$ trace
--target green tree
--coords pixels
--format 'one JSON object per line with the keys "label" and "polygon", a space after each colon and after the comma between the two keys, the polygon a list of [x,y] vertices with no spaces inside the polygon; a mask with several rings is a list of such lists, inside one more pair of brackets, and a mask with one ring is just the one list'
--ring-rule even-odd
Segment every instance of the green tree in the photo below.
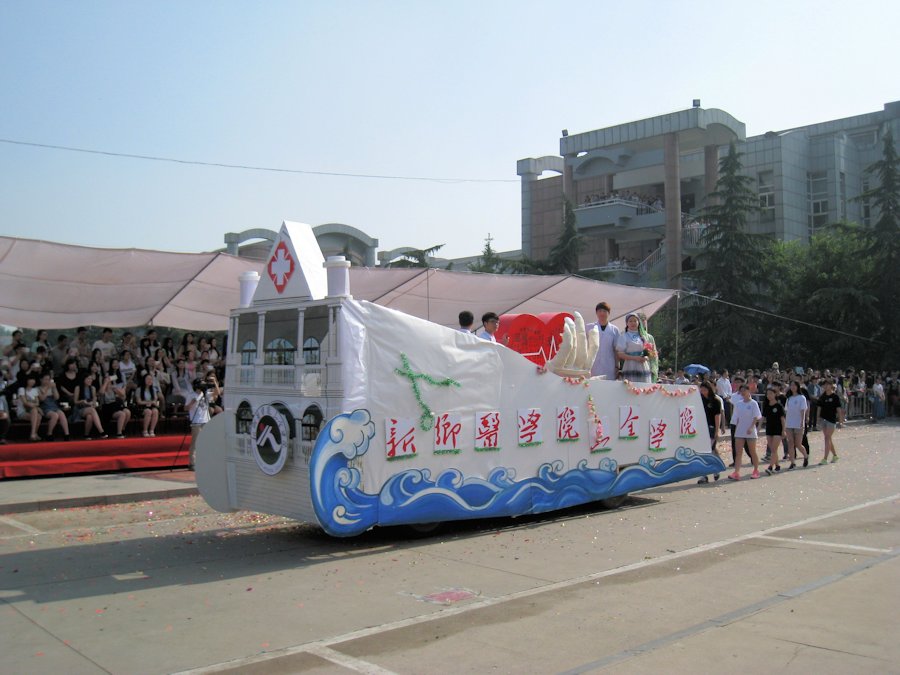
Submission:
{"label": "green tree", "polygon": [[424,249],[413,249],[403,253],[399,259],[388,264],[387,267],[396,268],[430,268],[429,258],[435,256],[433,255],[445,245],[441,244]]}
{"label": "green tree", "polygon": [[485,240],[485,244],[481,255],[476,263],[470,263],[468,266],[469,271],[488,273],[505,273],[507,266],[506,262],[501,259],[491,245],[492,237],[491,239],[490,232]]}
{"label": "green tree", "polygon": [[758,195],[750,186],[752,179],[742,174],[741,155],[732,141],[727,155],[720,160],[716,190],[708,196],[709,202],[702,211],[708,223],[701,240],[703,251],[697,255],[698,269],[691,271],[691,276],[699,281],[699,294],[722,301],[712,302],[697,299],[688,308],[684,359],[721,363],[755,363],[759,349],[758,316],[743,307],[755,307],[758,303],[763,273],[762,262],[765,246],[761,238],[747,232],[747,216],[758,209]]}
{"label": "green tree", "polygon": [[[882,158],[868,167],[864,172],[877,178],[878,185],[862,194],[858,199],[870,200],[879,217],[871,228],[866,228],[863,232],[866,243],[864,254],[872,266],[868,286],[877,299],[875,318],[878,324],[870,326],[869,334],[886,342],[891,337],[895,337],[900,329],[900,258],[900,157],[894,144],[892,132],[888,130],[883,137]],[[888,358],[894,358],[885,351],[883,364],[887,365]]]}
{"label": "green tree", "polygon": [[867,244],[864,229],[853,223],[836,223],[820,230],[806,246],[796,241],[779,245],[775,258],[779,274],[772,275],[775,303],[771,312],[803,322],[780,321],[776,335],[776,351],[768,359],[800,365],[853,365],[860,367],[871,365],[883,346],[869,340],[873,334],[872,317],[876,315],[877,298],[859,280],[871,276],[872,262],[865,255]]}
{"label": "green tree", "polygon": [[585,246],[584,239],[577,230],[576,219],[573,206],[569,200],[565,198],[563,207],[564,209],[563,228],[559,239],[550,252],[547,261],[547,266],[551,273],[557,273],[573,274],[579,271],[579,255]]}

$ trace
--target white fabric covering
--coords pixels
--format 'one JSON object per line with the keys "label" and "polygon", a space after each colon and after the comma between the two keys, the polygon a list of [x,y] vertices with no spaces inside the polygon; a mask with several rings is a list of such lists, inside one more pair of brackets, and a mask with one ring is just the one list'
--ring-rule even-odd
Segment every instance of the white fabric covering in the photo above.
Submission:
{"label": "white fabric covering", "polygon": [[[266,275],[264,263],[219,253],[176,253],[136,249],[101,249],[0,236],[0,323],[30,328],[69,328],[81,325],[120,327],[155,325],[195,330],[226,330],[229,310],[239,305],[239,274],[250,269]],[[626,313],[641,310],[651,317],[674,294],[673,290],[630,287],[569,276],[496,275],[428,269],[387,269],[351,267],[350,290],[355,299],[366,300],[450,327],[458,326],[458,313],[465,308],[473,312],[478,326],[483,312],[536,314],[576,309],[591,320],[596,303],[603,299],[612,306],[612,321],[621,326]]]}

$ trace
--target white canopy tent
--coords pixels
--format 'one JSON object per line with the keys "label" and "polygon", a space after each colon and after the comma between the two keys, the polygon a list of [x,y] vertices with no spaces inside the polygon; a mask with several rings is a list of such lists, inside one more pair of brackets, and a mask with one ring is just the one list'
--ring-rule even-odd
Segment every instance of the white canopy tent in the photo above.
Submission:
{"label": "white canopy tent", "polygon": [[[265,274],[265,263],[220,253],[177,253],[136,249],[103,249],[0,236],[0,323],[31,328],[69,328],[81,325],[120,327],[154,325],[201,331],[226,330],[229,311],[239,304],[239,274],[248,270]],[[485,312],[538,314],[544,312],[579,310],[590,321],[597,301],[604,300],[612,306],[612,318],[620,327],[627,312],[640,310],[650,317],[674,295],[673,290],[641,288],[595,281],[573,276],[496,275],[419,268],[391,269],[352,267],[350,271],[351,295],[447,326],[456,326],[459,311],[469,309],[478,318]]]}

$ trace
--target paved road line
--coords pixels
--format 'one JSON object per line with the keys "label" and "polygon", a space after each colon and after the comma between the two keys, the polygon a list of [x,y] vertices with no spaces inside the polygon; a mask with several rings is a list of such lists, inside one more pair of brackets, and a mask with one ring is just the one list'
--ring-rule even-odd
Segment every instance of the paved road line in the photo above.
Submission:
{"label": "paved road line", "polygon": [[560,675],[580,675],[651,652],[659,648],[717,627],[725,626],[769,608],[845,579],[860,572],[900,556],[900,548],[879,557],[867,561],[836,574],[827,576],[804,585],[778,594],[759,602],[751,604],[720,616],[642,644],[560,673]]}
{"label": "paved road line", "polygon": [[[424,622],[443,619],[531,596],[564,589],[584,583],[713,550],[760,537],[776,532],[806,525],[900,499],[900,493],[847,507],[794,522],[698,546],[674,553],[571,579],[553,583],[494,598],[484,598],[476,602],[363,629],[338,636],[254,656],[185,671],[175,675],[199,675],[263,662],[309,651],[316,646],[328,647],[394,630],[405,628]],[[882,558],[873,558],[874,562]]]}
{"label": "paved road line", "polygon": [[42,534],[43,532],[38,529],[7,516],[0,516],[0,522],[4,523],[10,526],[30,534]]}
{"label": "paved road line", "polygon": [[336,664],[366,675],[396,675],[393,671],[387,670],[373,664],[351,656],[336,651],[328,647],[321,645],[312,645],[306,652],[313,654]]}
{"label": "paved road line", "polygon": [[864,552],[879,553],[889,553],[891,549],[869,547],[822,541],[784,537],[768,536],[765,535],[758,538],[768,540],[792,543],[847,549]]}

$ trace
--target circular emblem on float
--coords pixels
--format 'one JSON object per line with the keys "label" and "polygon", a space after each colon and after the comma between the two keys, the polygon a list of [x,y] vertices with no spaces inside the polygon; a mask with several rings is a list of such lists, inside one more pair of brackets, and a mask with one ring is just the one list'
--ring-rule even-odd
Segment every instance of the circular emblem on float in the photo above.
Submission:
{"label": "circular emblem on float", "polygon": [[274,475],[281,471],[286,461],[288,453],[289,433],[287,422],[283,414],[277,409],[270,405],[263,405],[258,408],[253,417],[251,428],[251,436],[253,443],[253,455],[260,469],[268,475]]}

